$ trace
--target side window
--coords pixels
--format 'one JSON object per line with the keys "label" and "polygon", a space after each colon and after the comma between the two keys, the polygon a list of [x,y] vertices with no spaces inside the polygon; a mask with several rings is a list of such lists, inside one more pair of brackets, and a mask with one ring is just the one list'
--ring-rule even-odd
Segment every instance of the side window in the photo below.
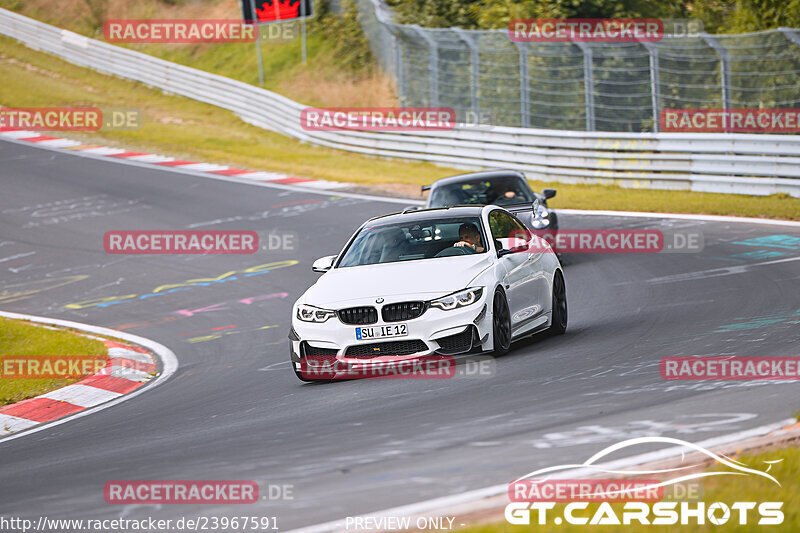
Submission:
{"label": "side window", "polygon": [[524,238],[527,232],[522,224],[511,215],[503,211],[495,210],[489,214],[489,224],[493,239],[500,244],[500,248],[505,249],[510,249],[512,245],[511,241]]}
{"label": "side window", "polygon": [[492,211],[489,216],[489,224],[492,237],[495,239],[499,237],[501,233],[501,223],[500,219],[501,211]]}

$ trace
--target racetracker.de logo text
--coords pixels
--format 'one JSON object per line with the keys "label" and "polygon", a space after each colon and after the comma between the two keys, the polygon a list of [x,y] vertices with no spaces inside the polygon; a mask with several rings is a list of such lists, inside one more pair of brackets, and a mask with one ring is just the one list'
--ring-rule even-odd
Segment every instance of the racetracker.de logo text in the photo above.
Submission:
{"label": "racetracker.de logo text", "polygon": [[457,119],[455,111],[450,108],[309,108],[302,109],[300,120],[302,128],[307,131],[333,131],[346,130],[369,131],[414,131],[437,130],[452,130],[456,125]]}
{"label": "racetracker.de logo text", "polygon": [[180,231],[109,231],[105,233],[103,243],[105,251],[110,254],[254,254],[259,248],[259,238],[257,233],[253,231],[219,231],[184,230]]}

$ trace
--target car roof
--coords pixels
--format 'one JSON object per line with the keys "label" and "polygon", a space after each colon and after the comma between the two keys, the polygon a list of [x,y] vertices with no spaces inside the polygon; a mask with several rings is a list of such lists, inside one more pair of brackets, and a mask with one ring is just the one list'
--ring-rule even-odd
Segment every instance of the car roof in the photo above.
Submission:
{"label": "car roof", "polygon": [[434,182],[430,188],[478,180],[489,180],[513,177],[522,179],[527,185],[526,179],[523,173],[515,170],[497,170],[493,171],[485,171],[461,174],[440,179]]}
{"label": "car roof", "polygon": [[368,220],[368,222],[379,222],[383,223],[402,222],[410,222],[426,220],[468,217],[480,217],[484,209],[489,209],[498,208],[498,206],[490,205],[492,206],[458,206],[423,209],[416,210],[379,216]]}

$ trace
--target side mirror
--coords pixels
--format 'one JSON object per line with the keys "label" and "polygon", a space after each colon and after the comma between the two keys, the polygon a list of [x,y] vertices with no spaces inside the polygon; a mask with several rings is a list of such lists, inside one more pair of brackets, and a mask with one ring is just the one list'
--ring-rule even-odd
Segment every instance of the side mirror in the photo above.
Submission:
{"label": "side mirror", "polygon": [[544,194],[545,199],[550,199],[556,196],[557,191],[554,189],[543,189],[542,193]]}
{"label": "side mirror", "polygon": [[335,260],[337,256],[335,254],[330,256],[326,256],[316,260],[312,265],[312,271],[322,273],[329,271],[332,267]]}
{"label": "side mirror", "polygon": [[516,253],[522,253],[528,251],[529,246],[527,242],[524,244],[513,247],[510,249],[502,249],[498,251],[498,257],[502,257],[508,255]]}
{"label": "side mirror", "polygon": [[419,210],[422,208],[419,206],[408,206],[401,212],[404,213],[410,212],[413,211]]}
{"label": "side mirror", "polygon": [[515,237],[509,239],[509,244],[510,248],[506,249],[500,249],[498,252],[498,257],[502,257],[510,254],[527,252],[531,243],[527,239],[523,237]]}

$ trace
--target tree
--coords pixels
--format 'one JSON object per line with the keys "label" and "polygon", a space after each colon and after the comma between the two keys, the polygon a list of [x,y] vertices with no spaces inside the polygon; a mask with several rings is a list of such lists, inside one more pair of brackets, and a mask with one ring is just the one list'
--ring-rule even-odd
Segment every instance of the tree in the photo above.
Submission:
{"label": "tree", "polygon": [[800,0],[457,0],[387,0],[388,4],[394,8],[397,22],[433,27],[460,27],[470,29],[506,29],[510,20],[518,18],[658,18],[667,19],[694,18],[702,21],[707,32],[742,32],[772,29],[779,27],[800,27]]}
{"label": "tree", "polygon": [[102,28],[106,20],[108,4],[108,0],[84,0],[89,10],[90,15],[89,22],[95,30]]}
{"label": "tree", "polygon": [[419,24],[426,27],[451,27],[455,26],[470,29],[477,28],[475,17],[472,12],[472,8],[480,3],[480,0],[387,0],[387,4],[394,8],[397,22],[409,24]]}

